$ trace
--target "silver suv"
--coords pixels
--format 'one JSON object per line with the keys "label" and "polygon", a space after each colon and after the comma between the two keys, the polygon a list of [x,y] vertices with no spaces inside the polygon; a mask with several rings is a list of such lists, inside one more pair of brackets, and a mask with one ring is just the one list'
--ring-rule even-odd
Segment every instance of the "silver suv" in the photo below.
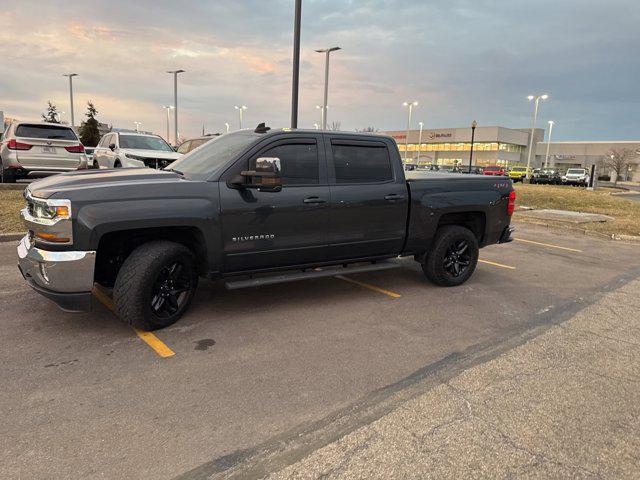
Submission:
{"label": "silver suv", "polygon": [[74,130],[67,126],[57,124],[41,122],[27,122],[13,121],[7,129],[0,145],[0,153],[1,165],[0,172],[2,183],[13,183],[18,179],[30,177],[39,177],[69,171],[87,168],[87,160],[84,148]]}
{"label": "silver suv", "polygon": [[181,156],[173,150],[160,136],[148,134],[117,132],[112,132],[104,135],[93,152],[93,168],[143,167],[164,168]]}

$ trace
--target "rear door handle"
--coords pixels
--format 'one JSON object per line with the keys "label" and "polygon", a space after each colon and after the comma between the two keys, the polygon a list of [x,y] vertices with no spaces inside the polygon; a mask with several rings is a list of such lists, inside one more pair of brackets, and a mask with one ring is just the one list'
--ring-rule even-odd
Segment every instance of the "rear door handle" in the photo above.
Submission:
{"label": "rear door handle", "polygon": [[389,194],[385,196],[384,199],[390,201],[400,200],[404,200],[404,195],[394,194]]}
{"label": "rear door handle", "polygon": [[318,197],[308,197],[303,200],[303,203],[308,204],[321,204],[326,203],[326,200],[323,199]]}

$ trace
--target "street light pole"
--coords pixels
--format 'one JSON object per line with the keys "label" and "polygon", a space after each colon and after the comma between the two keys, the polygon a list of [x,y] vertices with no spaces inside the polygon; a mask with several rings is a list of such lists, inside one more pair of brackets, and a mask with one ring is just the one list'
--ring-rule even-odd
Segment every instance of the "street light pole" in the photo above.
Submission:
{"label": "street light pole", "polygon": [[423,123],[422,121],[418,123],[419,127],[419,133],[418,150],[417,163],[419,164],[421,148],[422,140],[423,127]]}
{"label": "street light pole", "polygon": [[326,126],[327,118],[326,112],[328,103],[328,92],[329,70],[329,65],[330,53],[342,49],[338,46],[337,46],[326,49],[322,49],[314,50],[318,53],[325,53],[325,70],[324,89],[324,93],[322,126],[322,130],[326,130]]}
{"label": "street light pole", "polygon": [[539,104],[539,100],[546,100],[549,96],[546,94],[536,96],[532,95],[528,96],[529,101],[534,101],[534,111],[530,138],[530,142],[527,161],[527,169],[524,178],[526,183],[529,183],[530,177],[530,173],[529,173],[531,161],[531,156],[533,148],[535,127],[537,119]]}
{"label": "street light pole", "polygon": [[170,110],[174,108],[174,107],[170,105],[168,106],[164,106],[163,104],[163,107],[166,111],[166,139],[167,143],[170,143]]}
{"label": "street light pole", "polygon": [[300,47],[301,17],[302,0],[295,0],[294,25],[293,59],[292,91],[291,114],[291,128],[297,128],[298,120],[298,101],[299,79]]}
{"label": "street light pole", "polygon": [[549,122],[548,120],[549,128],[549,132],[547,141],[547,145],[545,159],[545,169],[548,169],[548,163],[549,157],[550,145],[552,134],[554,123],[554,121],[550,120]]}
{"label": "street light pole", "polygon": [[167,71],[167,73],[173,74],[174,80],[174,115],[175,145],[179,144],[178,143],[178,107],[177,84],[177,77],[179,73],[184,73],[186,70],[179,69],[172,71]]}
{"label": "street light pole", "polygon": [[73,85],[72,80],[74,76],[78,76],[78,74],[76,73],[72,73],[68,74],[64,74],[62,75],[69,78],[70,103],[70,112],[71,126],[73,129],[74,125],[74,115],[73,94]]}
{"label": "street light pole", "polygon": [[142,123],[137,121],[132,122],[136,125],[136,132],[139,132],[139,128]]}
{"label": "street light pole", "polygon": [[227,133],[229,133],[230,128],[230,124],[227,122],[225,122],[226,132]]}
{"label": "street light pole", "polygon": [[244,105],[238,106],[237,105],[233,107],[239,112],[239,129],[242,130],[243,124],[243,111],[247,109],[247,106]]}
{"label": "street light pole", "polygon": [[405,144],[405,153],[404,158],[406,164],[407,159],[408,149],[408,141],[409,133],[411,125],[412,112],[413,106],[417,106],[419,102],[415,101],[411,101],[413,102],[404,102],[403,105],[408,108],[408,117],[406,133]]}
{"label": "street light pole", "polygon": [[470,155],[469,164],[469,174],[470,174],[472,170],[473,158],[473,150],[475,134],[475,130],[477,126],[477,122],[478,121],[474,120],[471,125],[472,132],[471,137]]}

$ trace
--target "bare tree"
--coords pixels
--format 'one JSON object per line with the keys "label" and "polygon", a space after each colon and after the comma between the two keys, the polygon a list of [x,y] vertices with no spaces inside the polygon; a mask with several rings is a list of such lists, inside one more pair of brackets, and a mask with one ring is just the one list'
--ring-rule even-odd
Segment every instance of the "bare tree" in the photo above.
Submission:
{"label": "bare tree", "polygon": [[356,132],[367,133],[373,133],[378,132],[378,129],[372,126],[368,126],[361,129],[356,129]]}
{"label": "bare tree", "polygon": [[628,149],[612,149],[604,158],[603,164],[611,171],[615,173],[614,184],[617,184],[618,178],[626,171],[631,160],[636,157],[636,153],[632,149]]}
{"label": "bare tree", "polygon": [[333,131],[340,131],[341,126],[341,122],[339,121],[332,121],[330,126],[329,129]]}

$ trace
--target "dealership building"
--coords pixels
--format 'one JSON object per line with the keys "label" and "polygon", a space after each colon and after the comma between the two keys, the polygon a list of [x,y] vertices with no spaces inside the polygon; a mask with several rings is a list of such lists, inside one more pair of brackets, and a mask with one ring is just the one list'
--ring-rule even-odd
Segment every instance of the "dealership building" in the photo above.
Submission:
{"label": "dealership building", "polygon": [[[469,165],[471,149],[472,128],[433,129],[402,131],[388,131],[383,133],[392,136],[395,140],[405,163],[417,165]],[[618,141],[590,142],[549,142],[549,166],[561,169],[576,167],[589,167],[594,164],[599,167],[601,176],[609,173],[602,161],[614,150],[628,149],[637,154],[631,159],[627,172],[621,174],[622,179],[640,181],[640,141]],[[531,128],[515,129],[497,126],[475,128],[473,147],[473,166],[501,165],[508,167],[518,165],[526,165],[529,151]],[[547,149],[544,129],[534,129],[534,154],[531,159],[532,168],[538,168],[544,165]]]}

